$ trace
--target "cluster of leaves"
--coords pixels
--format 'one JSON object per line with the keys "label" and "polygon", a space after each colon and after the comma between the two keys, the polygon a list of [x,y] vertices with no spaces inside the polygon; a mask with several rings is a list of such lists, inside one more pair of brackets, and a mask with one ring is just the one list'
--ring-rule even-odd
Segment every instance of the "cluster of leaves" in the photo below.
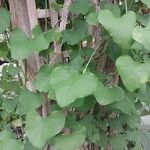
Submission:
{"label": "cluster of leaves", "polygon": [[[105,1],[101,1],[101,9],[98,13],[90,0],[77,0],[71,4],[69,10],[73,17],[69,17],[67,28],[61,33],[55,29],[51,29],[47,32],[43,32],[38,25],[32,31],[32,38],[30,38],[20,29],[16,29],[8,33],[7,29],[10,27],[10,13],[4,8],[0,9],[0,26],[0,33],[5,34],[5,39],[0,44],[0,57],[11,62],[3,67],[0,83],[0,131],[0,149],[5,150],[9,149],[16,150],[41,150],[47,144],[53,145],[56,150],[76,150],[86,143],[91,143],[101,148],[105,148],[111,145],[114,150],[122,150],[127,149],[142,150],[141,142],[138,130],[138,126],[140,121],[141,110],[144,105],[150,106],[150,60],[149,56],[150,52],[150,15],[139,13],[144,9],[150,8],[150,4],[149,0],[135,1],[127,1],[128,7],[134,11],[125,12],[124,5],[124,1],[119,5],[109,4]],[[44,54],[50,55],[49,49],[53,41],[57,41],[63,43],[63,50],[67,51],[70,55],[70,62],[65,64],[59,63],[54,65],[48,64],[44,64],[39,70],[33,83],[36,92],[29,91],[25,86],[27,78],[25,71],[18,65],[18,61],[26,59],[34,53],[40,54],[40,58],[47,59]],[[89,31],[89,27],[94,27],[102,29],[99,36],[104,42],[98,41],[98,48],[93,49],[89,46],[93,41],[94,35]],[[44,102],[44,95],[48,98],[51,104],[48,117],[42,118],[39,112],[41,106]],[[106,69],[102,68],[102,61],[106,58],[103,54],[107,55],[107,60],[110,60],[109,67],[116,66],[111,68],[111,72]],[[99,64],[96,59],[99,59],[101,70],[97,69]],[[95,59],[94,54],[100,57]],[[90,43],[85,46],[83,43]]]}

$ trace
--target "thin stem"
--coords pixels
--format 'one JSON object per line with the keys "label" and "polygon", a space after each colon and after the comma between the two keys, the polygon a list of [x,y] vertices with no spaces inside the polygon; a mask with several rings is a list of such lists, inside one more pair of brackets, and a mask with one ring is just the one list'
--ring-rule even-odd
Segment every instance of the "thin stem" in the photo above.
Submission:
{"label": "thin stem", "polygon": [[126,12],[127,14],[128,10],[127,0],[125,0],[125,7]]}
{"label": "thin stem", "polygon": [[98,43],[98,45],[94,50],[87,63],[82,73],[85,73],[88,67],[91,62],[93,57],[100,46],[105,40],[106,39],[110,36],[109,35],[105,37],[104,38],[100,43],[99,45]]}
{"label": "thin stem", "polygon": [[[85,67],[83,71],[83,73],[85,73],[92,59],[96,52],[98,48],[96,48],[93,52]],[[98,47],[99,47],[99,46],[98,45]]]}

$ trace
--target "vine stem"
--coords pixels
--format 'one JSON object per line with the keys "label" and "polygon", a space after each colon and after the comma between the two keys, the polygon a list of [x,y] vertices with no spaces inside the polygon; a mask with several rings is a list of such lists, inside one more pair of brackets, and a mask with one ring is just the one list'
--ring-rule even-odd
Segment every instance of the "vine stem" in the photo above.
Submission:
{"label": "vine stem", "polygon": [[128,10],[127,0],[125,0],[125,7],[126,12],[127,14]]}
{"label": "vine stem", "polygon": [[103,38],[103,39],[100,43],[99,45],[98,43],[98,45],[94,50],[87,63],[85,66],[85,67],[82,73],[85,73],[88,67],[91,62],[93,57],[100,46],[105,40],[105,38],[106,40],[108,36],[109,37],[109,35]]}
{"label": "vine stem", "polygon": [[89,59],[82,73],[85,73],[93,57],[98,49],[100,45],[100,43],[97,47],[97,49],[96,47]]}

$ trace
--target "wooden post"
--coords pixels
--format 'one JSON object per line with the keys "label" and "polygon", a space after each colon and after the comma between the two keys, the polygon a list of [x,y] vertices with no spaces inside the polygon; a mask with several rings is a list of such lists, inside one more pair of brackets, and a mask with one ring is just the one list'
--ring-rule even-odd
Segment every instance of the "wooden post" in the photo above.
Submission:
{"label": "wooden post", "polygon": [[[38,23],[37,18],[36,14],[37,15],[35,4],[35,1],[33,0],[9,0],[9,3],[11,15],[11,19],[12,27],[15,28],[19,27],[20,28],[29,36],[32,36],[31,31]],[[39,58],[37,54],[34,54],[25,60],[27,60],[27,74],[30,81],[32,81],[34,79],[35,75],[40,67]],[[30,86],[30,90],[34,90],[31,84]]]}

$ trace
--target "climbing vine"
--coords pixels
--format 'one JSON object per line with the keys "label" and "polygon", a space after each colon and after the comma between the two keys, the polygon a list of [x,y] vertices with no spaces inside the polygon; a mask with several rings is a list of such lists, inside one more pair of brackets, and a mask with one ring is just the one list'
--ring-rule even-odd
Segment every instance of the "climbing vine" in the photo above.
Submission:
{"label": "climbing vine", "polygon": [[[42,21],[32,30],[32,37],[29,37],[19,28],[11,30],[11,14],[8,8],[0,8],[0,32],[1,36],[0,45],[0,59],[6,62],[3,66],[0,81],[0,150],[7,150],[11,148],[11,150],[42,150],[47,145],[51,145],[57,150],[75,150],[90,145],[92,150],[96,147],[102,149],[110,147],[113,150],[142,150],[143,146],[141,142],[139,131],[140,116],[148,112],[146,108],[150,105],[150,16],[149,12],[150,6],[150,0],[126,0],[118,1],[114,4],[108,3],[107,0],[103,0],[98,4],[93,3],[89,0],[75,0],[69,7],[69,11],[66,28],[60,32],[57,26],[53,27],[47,23],[48,31],[44,31]],[[29,80],[26,59],[33,54],[38,54],[41,60],[40,68],[33,80]],[[55,58],[53,52],[55,43],[60,45],[62,54],[62,58]],[[51,7],[57,11],[63,10],[63,1],[55,1]],[[41,108],[45,102],[46,98],[47,116],[42,116]],[[37,1],[37,5],[42,8],[45,8],[43,1]],[[29,81],[35,89],[31,91],[28,86]]]}

